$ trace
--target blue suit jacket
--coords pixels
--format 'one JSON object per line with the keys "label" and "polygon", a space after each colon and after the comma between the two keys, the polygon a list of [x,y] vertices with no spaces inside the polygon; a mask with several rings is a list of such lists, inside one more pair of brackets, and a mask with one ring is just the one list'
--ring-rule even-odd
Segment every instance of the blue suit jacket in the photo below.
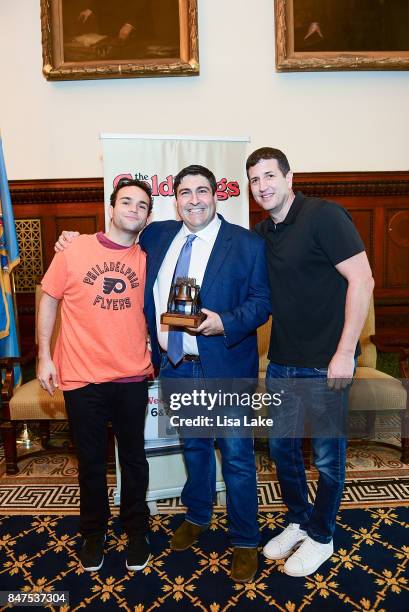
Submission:
{"label": "blue suit jacket", "polygon": [[[264,241],[257,235],[241,227],[227,222],[219,215],[222,223],[208,262],[200,292],[202,307],[217,312],[221,317],[226,335],[210,336],[197,335],[197,340],[200,358],[205,377],[214,378],[256,378],[258,374],[258,359],[256,329],[267,320],[271,310]],[[160,353],[157,336],[153,287],[163,261],[170,245],[182,226],[182,222],[170,220],[150,223],[140,236],[140,244],[147,254],[147,273],[145,293],[145,310],[152,346],[152,359],[157,368],[160,362]]]}

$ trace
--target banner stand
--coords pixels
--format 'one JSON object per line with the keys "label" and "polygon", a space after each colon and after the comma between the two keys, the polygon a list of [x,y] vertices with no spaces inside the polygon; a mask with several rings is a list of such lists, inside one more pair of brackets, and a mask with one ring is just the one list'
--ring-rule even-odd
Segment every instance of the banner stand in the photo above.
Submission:
{"label": "banner stand", "polygon": [[[160,455],[148,448],[146,449],[150,475],[148,491],[146,498],[151,515],[159,514],[156,501],[160,499],[179,498],[187,478],[183,455],[182,448],[179,442],[173,447],[168,446],[160,448]],[[216,481],[217,505],[226,505],[225,485],[221,471],[221,461],[220,452],[216,450]],[[120,505],[121,479],[119,461],[118,456],[117,445],[115,445],[116,467],[116,480],[117,484],[113,494],[114,505]]]}
{"label": "banner stand", "polygon": [[[180,497],[187,476],[183,456],[182,445],[176,431],[169,425],[170,436],[166,438],[158,438],[158,425],[159,415],[163,419],[164,411],[159,398],[158,387],[158,381],[153,381],[149,386],[149,397],[145,425],[145,448],[149,465],[149,483],[147,495],[147,501],[152,515],[158,513],[155,500]],[[216,490],[218,494],[220,505],[225,505],[225,486],[221,471],[221,461],[220,452],[216,451]],[[116,477],[116,487],[113,494],[114,505],[120,505],[121,479],[121,474],[116,440],[115,443]]]}

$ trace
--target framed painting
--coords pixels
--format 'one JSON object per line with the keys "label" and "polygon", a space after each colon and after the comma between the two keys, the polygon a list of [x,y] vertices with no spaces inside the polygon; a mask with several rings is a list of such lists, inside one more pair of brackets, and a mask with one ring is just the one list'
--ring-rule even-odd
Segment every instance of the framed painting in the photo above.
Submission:
{"label": "framed painting", "polygon": [[409,0],[275,0],[276,48],[276,67],[278,71],[375,70],[409,70]]}
{"label": "framed painting", "polygon": [[43,60],[43,73],[48,80],[71,80],[193,75],[199,74],[198,32],[197,17],[197,0],[41,0],[41,17]]}

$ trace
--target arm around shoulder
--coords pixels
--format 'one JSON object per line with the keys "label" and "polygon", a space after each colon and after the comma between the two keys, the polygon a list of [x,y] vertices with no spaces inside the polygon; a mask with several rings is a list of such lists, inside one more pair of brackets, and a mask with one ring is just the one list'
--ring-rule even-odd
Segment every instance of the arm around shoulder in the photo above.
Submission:
{"label": "arm around shoulder", "polygon": [[77,231],[64,230],[60,235],[57,240],[54,246],[55,253],[61,252],[68,248],[74,239],[78,237],[81,234]]}

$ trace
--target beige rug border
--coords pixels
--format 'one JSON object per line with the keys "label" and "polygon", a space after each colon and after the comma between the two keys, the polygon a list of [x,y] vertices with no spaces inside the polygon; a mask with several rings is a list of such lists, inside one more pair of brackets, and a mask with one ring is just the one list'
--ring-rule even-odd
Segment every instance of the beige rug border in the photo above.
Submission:
{"label": "beige rug border", "polygon": [[[79,516],[79,509],[65,510],[59,510],[55,509],[51,510],[37,509],[34,512],[29,510],[15,509],[17,510],[9,510],[0,516],[12,516]],[[341,504],[340,510],[347,509],[357,509],[355,510],[370,508],[386,508],[409,507],[409,503],[402,501],[380,502],[365,502],[361,503],[347,502]],[[285,506],[281,504],[275,505],[264,505],[259,507],[259,512],[281,512],[286,511]],[[170,515],[185,514],[185,508],[163,509],[159,507],[158,514],[163,515]],[[119,516],[119,508],[116,506],[110,506],[112,516]],[[226,513],[225,508],[218,506],[214,508],[214,513]]]}

